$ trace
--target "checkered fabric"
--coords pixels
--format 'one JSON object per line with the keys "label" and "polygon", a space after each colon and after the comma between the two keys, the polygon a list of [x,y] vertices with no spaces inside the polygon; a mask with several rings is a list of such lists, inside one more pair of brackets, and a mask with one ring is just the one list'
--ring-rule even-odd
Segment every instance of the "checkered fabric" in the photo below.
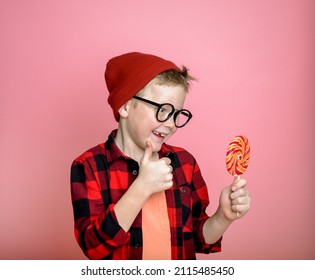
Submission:
{"label": "checkered fabric", "polygon": [[[142,259],[142,231],[141,227],[142,221],[141,210],[127,233],[119,225],[114,209],[115,203],[121,198],[138,175],[139,167],[138,163],[121,152],[114,141],[117,131],[113,130],[106,142],[90,149],[74,160],[71,167],[71,193],[75,224],[75,237],[85,255],[91,259]],[[206,208],[209,204],[209,200],[207,188],[203,179],[198,165],[192,155],[183,149],[165,144],[164,143],[159,153],[160,157],[168,157],[172,160],[173,172],[173,187],[165,192],[170,224],[171,240],[171,253],[172,259],[196,259],[196,253],[212,253],[221,251],[221,238],[214,244],[206,244],[202,232],[203,225],[207,219]]]}

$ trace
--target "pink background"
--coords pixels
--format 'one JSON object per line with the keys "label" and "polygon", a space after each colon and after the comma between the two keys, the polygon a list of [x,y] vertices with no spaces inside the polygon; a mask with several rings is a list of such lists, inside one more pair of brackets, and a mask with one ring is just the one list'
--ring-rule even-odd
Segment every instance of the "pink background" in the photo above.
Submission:
{"label": "pink background", "polygon": [[139,51],[156,54],[188,66],[200,82],[194,84],[185,106],[193,112],[194,118],[188,127],[180,130],[169,143],[185,147],[194,154],[201,167],[211,195],[210,215],[217,208],[220,190],[233,180],[225,168],[225,154],[228,143],[237,134],[247,135],[251,144],[252,158],[246,175],[252,199],[252,209],[245,218],[233,224],[225,235],[222,253],[208,256],[199,255],[199,259],[314,259],[315,255],[315,194],[314,173],[315,113],[314,74],[315,2],[311,0],[282,0],[254,1],[250,0],[144,1],[84,1],[80,0],[30,1],[1,1],[0,12],[1,41],[0,48],[0,130],[0,259],[85,259],[74,239],[69,180],[70,165],[73,159],[85,150],[104,141],[109,133],[116,125],[106,101],[107,93],[103,78],[105,63],[110,57],[129,51]]}

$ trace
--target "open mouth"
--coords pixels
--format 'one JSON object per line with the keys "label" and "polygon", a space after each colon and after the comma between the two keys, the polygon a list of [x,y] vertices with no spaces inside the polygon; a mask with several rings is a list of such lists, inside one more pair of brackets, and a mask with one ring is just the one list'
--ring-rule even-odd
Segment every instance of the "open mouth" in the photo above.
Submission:
{"label": "open mouth", "polygon": [[153,131],[153,134],[159,137],[164,139],[166,136],[166,134],[161,133],[157,131]]}

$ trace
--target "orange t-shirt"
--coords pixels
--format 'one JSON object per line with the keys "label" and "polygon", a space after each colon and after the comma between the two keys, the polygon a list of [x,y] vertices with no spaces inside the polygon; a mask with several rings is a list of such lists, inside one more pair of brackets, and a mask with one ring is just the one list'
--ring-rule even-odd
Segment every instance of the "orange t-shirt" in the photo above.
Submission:
{"label": "orange t-shirt", "polygon": [[142,222],[143,244],[143,259],[156,260],[164,260],[171,259],[171,245],[170,226],[166,202],[165,193],[164,191],[154,194],[147,200],[142,209]]}

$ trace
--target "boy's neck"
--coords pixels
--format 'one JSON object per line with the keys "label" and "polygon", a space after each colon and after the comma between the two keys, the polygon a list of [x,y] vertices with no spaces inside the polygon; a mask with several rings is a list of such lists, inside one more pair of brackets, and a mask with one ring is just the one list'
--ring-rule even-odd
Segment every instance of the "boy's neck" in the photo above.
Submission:
{"label": "boy's neck", "polygon": [[119,125],[115,139],[115,142],[118,147],[122,152],[122,153],[140,163],[141,158],[143,157],[144,151],[141,147],[138,146],[127,136],[128,134],[124,132],[123,128]]}

